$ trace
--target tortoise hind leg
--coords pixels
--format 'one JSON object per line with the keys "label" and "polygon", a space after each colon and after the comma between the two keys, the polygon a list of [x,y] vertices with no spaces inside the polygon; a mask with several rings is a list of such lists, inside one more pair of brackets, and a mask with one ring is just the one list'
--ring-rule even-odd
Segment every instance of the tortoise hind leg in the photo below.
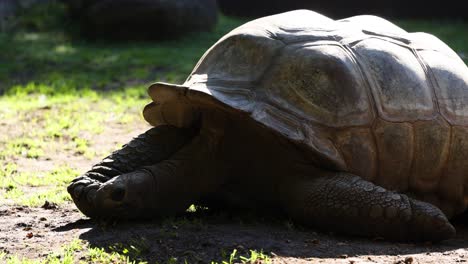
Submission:
{"label": "tortoise hind leg", "polygon": [[444,214],[436,207],[428,203],[413,199],[405,195],[389,191],[351,174],[330,172],[331,175],[324,175],[313,179],[305,177],[294,183],[285,203],[285,209],[297,220],[305,224],[324,228],[349,234],[367,236],[376,236],[394,240],[433,241],[438,241],[450,238],[455,235],[455,229],[448,221]]}
{"label": "tortoise hind leg", "polygon": [[[105,158],[100,162],[92,167],[92,169],[81,176],[74,179],[67,189],[76,205],[84,214],[92,217],[100,213],[92,205],[91,199],[102,184],[119,175],[131,172],[141,167],[154,164],[166,159],[176,152],[191,140],[195,133],[190,129],[182,129],[170,126],[159,126],[150,129],[132,140],[121,148]],[[113,195],[119,195],[118,193]]]}

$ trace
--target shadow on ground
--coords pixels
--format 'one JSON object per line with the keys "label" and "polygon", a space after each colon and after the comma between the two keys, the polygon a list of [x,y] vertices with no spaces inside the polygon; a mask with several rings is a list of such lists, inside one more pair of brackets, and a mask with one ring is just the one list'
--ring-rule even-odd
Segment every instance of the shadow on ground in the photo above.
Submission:
{"label": "shadow on ground", "polygon": [[396,263],[398,258],[405,255],[417,255],[418,262],[425,263],[445,263],[441,257],[445,257],[449,262],[465,262],[468,255],[468,227],[462,223],[467,217],[457,220],[455,224],[458,231],[457,237],[437,244],[425,243],[418,244],[389,242],[375,239],[354,238],[319,232],[294,225],[286,219],[261,219],[257,217],[239,217],[223,214],[192,213],[181,217],[157,221],[109,223],[105,224],[99,223],[89,220],[79,220],[54,229],[58,233],[74,229],[87,229],[78,237],[89,242],[92,247],[103,248],[109,252],[127,250],[131,260],[166,263],[172,258],[177,262],[200,263],[220,262],[228,259],[235,248],[238,256],[248,256],[251,250],[261,251],[273,257],[277,261],[291,263],[299,263],[316,259],[324,259],[349,260],[344,263],[360,263],[350,259],[357,258],[368,261],[373,260]]}

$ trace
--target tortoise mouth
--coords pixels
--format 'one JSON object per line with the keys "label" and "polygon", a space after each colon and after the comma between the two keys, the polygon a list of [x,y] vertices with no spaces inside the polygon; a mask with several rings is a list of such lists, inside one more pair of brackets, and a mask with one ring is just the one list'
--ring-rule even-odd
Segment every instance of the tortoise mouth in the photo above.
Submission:
{"label": "tortoise mouth", "polygon": [[185,86],[163,83],[155,83],[148,88],[148,93],[152,100],[153,101],[144,107],[143,114],[145,120],[154,126],[163,125],[171,125],[180,128],[189,128],[195,125],[201,118],[202,109],[208,109],[211,111],[215,110],[215,109],[228,112],[239,112],[239,111],[223,103],[207,92],[191,89]]}
{"label": "tortoise mouth", "polygon": [[193,127],[200,118],[200,110],[196,109],[196,107],[186,100],[175,101],[175,100],[164,102],[152,102],[145,106],[143,113],[145,120],[149,122],[152,126],[166,125],[170,125],[179,128],[188,128]]}

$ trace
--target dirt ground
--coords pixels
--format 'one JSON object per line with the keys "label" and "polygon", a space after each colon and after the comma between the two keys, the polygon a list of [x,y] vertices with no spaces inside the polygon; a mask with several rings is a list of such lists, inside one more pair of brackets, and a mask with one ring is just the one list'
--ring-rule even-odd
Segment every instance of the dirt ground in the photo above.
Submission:
{"label": "dirt ground", "polygon": [[[235,249],[242,255],[247,255],[250,249],[260,250],[273,257],[273,263],[457,263],[468,262],[468,228],[460,220],[455,223],[458,233],[456,238],[436,244],[408,244],[347,237],[296,227],[288,222],[279,220],[272,221],[247,217],[246,218],[230,215],[202,213],[191,213],[174,219],[145,222],[97,223],[85,217],[76,210],[71,203],[60,207],[50,206],[43,208],[13,207],[0,207],[0,251],[28,258],[41,258],[52,252],[56,252],[62,246],[77,238],[81,239],[91,246],[108,249],[136,245],[138,252],[137,260],[166,263],[169,258],[174,257],[183,263],[184,258],[190,263],[208,263],[213,260],[218,261],[224,260],[223,253],[229,255]],[[83,252],[76,252],[77,259],[85,260]]]}

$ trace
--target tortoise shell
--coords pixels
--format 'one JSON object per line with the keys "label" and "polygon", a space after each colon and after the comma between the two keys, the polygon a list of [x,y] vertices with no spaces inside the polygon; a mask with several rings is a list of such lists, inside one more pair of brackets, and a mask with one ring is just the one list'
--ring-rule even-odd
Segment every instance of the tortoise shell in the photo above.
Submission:
{"label": "tortoise shell", "polygon": [[312,11],[299,10],[258,19],[241,26],[222,38],[206,52],[184,84],[192,94],[204,93],[231,108],[247,113],[256,121],[282,134],[293,141],[306,146],[324,161],[323,166],[333,169],[351,172],[390,190],[412,193],[419,198],[437,205],[449,216],[464,210],[468,203],[468,69],[455,52],[436,37],[425,33],[409,33],[388,21],[375,16],[357,16],[340,20],[333,20]]}

